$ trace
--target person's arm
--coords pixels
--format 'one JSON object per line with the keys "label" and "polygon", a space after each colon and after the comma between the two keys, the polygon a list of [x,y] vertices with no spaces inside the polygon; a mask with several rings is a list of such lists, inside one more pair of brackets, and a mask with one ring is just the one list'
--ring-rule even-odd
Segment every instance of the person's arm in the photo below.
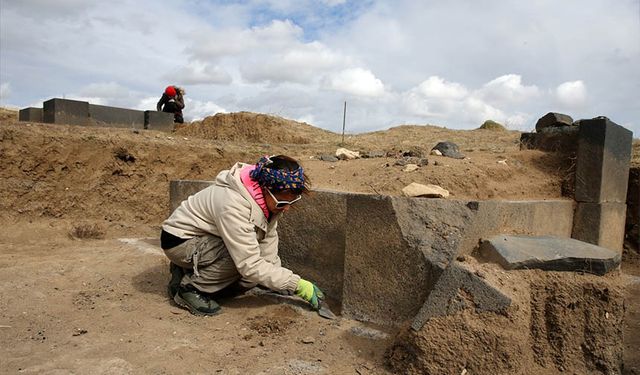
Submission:
{"label": "person's arm", "polygon": [[295,292],[299,281],[300,277],[288,269],[269,262],[262,257],[260,246],[257,239],[254,225],[248,219],[248,213],[249,207],[245,207],[238,203],[218,203],[216,209],[217,214],[215,223],[218,230],[240,275],[248,281],[257,283],[274,290]]}
{"label": "person's arm", "polygon": [[175,100],[177,108],[181,110],[184,109],[185,105],[184,104],[184,99],[182,95],[181,94],[177,94],[175,98]]}
{"label": "person's arm", "polygon": [[163,93],[163,94],[157,104],[157,108],[156,106],[157,111],[162,111],[162,107],[164,103],[165,104],[167,97],[167,95]]}

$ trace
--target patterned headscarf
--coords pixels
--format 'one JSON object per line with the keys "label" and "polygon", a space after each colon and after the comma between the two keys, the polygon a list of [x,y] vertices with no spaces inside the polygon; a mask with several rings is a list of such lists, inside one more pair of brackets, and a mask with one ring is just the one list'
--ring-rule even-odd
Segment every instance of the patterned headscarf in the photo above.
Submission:
{"label": "patterned headscarf", "polygon": [[274,162],[269,158],[271,157],[265,155],[258,161],[254,170],[250,172],[250,177],[258,182],[262,186],[274,191],[293,190],[300,190],[304,189],[304,175],[302,167],[298,167],[296,170],[292,171],[284,169],[276,169],[267,167]]}

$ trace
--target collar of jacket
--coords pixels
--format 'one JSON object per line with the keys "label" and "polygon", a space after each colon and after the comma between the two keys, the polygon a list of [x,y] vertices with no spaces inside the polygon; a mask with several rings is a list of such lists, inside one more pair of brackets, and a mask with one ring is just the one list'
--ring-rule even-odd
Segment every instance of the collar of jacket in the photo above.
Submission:
{"label": "collar of jacket", "polygon": [[250,203],[250,222],[265,232],[267,232],[270,226],[275,225],[281,213],[271,214],[271,220],[268,221],[260,207],[247,190],[241,181],[240,176],[240,170],[249,164],[238,162],[225,173],[221,172],[216,179],[216,184],[219,186],[230,188],[238,193]]}

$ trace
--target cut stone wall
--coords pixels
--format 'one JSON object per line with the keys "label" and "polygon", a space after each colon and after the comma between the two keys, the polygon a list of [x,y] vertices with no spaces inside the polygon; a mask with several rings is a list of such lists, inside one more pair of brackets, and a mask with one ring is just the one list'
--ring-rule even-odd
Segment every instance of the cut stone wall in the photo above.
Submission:
{"label": "cut stone wall", "polygon": [[28,107],[20,110],[18,118],[19,121],[30,122],[43,122],[43,108]]}
{"label": "cut stone wall", "polygon": [[106,106],[89,104],[89,124],[95,126],[120,127],[142,129],[144,128],[144,111],[121,108]]}

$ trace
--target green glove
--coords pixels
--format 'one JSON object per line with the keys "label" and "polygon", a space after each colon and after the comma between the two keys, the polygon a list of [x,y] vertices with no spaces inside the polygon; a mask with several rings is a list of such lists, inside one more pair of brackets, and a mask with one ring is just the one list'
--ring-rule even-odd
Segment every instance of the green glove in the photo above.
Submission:
{"label": "green glove", "polygon": [[319,299],[324,299],[324,295],[322,291],[313,283],[303,279],[300,279],[297,285],[297,290],[296,288],[295,294],[311,304],[314,310],[319,310]]}

